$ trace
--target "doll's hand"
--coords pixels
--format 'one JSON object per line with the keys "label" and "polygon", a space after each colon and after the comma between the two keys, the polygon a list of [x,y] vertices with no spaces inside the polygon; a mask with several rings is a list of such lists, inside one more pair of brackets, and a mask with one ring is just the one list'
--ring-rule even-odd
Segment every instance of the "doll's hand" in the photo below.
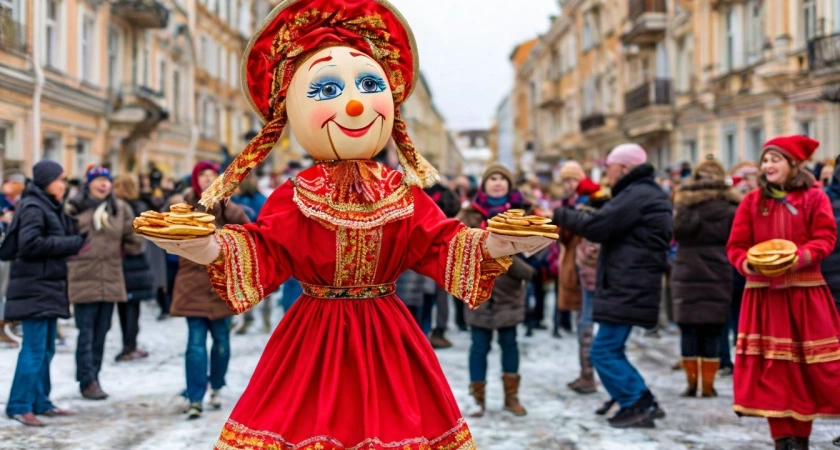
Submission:
{"label": "doll's hand", "polygon": [[744,260],[742,267],[744,275],[754,276],[758,276],[761,275],[760,273],[755,270],[754,269],[749,263],[748,260]]}
{"label": "doll's hand", "polygon": [[147,236],[141,234],[142,237],[154,243],[159,247],[167,252],[187,259],[201,265],[206,265],[210,264],[217,259],[221,250],[217,238],[213,235],[186,240],[181,240],[167,239]]}
{"label": "doll's hand", "polygon": [[553,241],[552,239],[540,236],[532,236],[522,237],[503,235],[491,232],[485,242],[485,246],[488,252],[493,258],[497,258],[525,252],[532,254],[537,252],[550,245]]}

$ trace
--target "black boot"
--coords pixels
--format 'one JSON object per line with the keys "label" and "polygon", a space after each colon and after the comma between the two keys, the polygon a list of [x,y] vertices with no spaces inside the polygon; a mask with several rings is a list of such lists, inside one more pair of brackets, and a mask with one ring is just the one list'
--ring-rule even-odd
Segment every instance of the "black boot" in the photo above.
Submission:
{"label": "black boot", "polygon": [[616,402],[614,399],[610,399],[602,404],[595,412],[598,415],[602,415],[600,416],[606,415],[609,411],[614,406]]}
{"label": "black boot", "polygon": [[775,439],[775,450],[792,450],[793,448],[793,443],[792,438],[786,437],[786,438]]}
{"label": "black boot", "polygon": [[809,437],[792,437],[791,440],[791,445],[790,450],[809,450]]}
{"label": "black boot", "polygon": [[654,422],[657,406],[656,401],[650,392],[645,392],[641,398],[632,405],[626,408],[621,408],[617,414],[608,420],[611,427],[618,428],[652,428],[656,426]]}

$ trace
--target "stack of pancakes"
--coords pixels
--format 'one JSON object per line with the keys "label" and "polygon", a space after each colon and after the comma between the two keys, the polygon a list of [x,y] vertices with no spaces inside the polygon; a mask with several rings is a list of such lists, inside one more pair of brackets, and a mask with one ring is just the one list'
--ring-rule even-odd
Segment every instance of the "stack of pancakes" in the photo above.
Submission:
{"label": "stack of pancakes", "polygon": [[136,218],[133,223],[135,232],[142,235],[167,239],[185,240],[210,235],[216,230],[214,223],[215,217],[209,214],[197,212],[192,212],[192,207],[183,203],[171,205],[169,213],[159,213],[155,211],[148,211],[141,213],[140,217]]}
{"label": "stack of pancakes", "polygon": [[520,209],[511,209],[492,218],[488,221],[487,230],[494,233],[503,235],[524,237],[531,236],[540,236],[552,239],[559,239],[557,232],[557,226],[550,224],[551,220],[540,216],[525,216],[525,211]]}
{"label": "stack of pancakes", "polygon": [[750,248],[747,255],[749,264],[757,271],[763,275],[770,277],[776,277],[782,275],[793,267],[798,261],[796,244],[790,241],[781,239],[774,239],[757,244]]}

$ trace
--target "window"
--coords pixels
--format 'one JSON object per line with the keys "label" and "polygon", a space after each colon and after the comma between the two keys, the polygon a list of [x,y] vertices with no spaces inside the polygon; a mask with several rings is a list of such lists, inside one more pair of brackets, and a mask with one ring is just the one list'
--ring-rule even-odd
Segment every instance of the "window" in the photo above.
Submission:
{"label": "window", "polygon": [[592,28],[591,17],[589,13],[584,15],[584,21],[582,33],[582,50],[585,52],[594,46],[594,31]]}
{"label": "window", "polygon": [[817,32],[816,23],[816,0],[802,0],[802,36],[804,39],[803,45],[815,37]]}
{"label": "window", "polygon": [[182,118],[181,115],[182,114],[181,107],[181,97],[182,93],[180,76],[180,72],[177,68],[173,70],[172,81],[173,92],[172,93],[172,111],[174,116],[175,122],[180,122]]}
{"label": "window", "polygon": [[684,159],[693,164],[697,163],[698,159],[697,150],[697,141],[692,139],[693,140],[688,140],[684,141],[683,145],[684,149]]}
{"label": "window", "polygon": [[752,161],[757,162],[760,154],[761,154],[761,149],[764,142],[764,129],[759,125],[749,126],[747,135],[748,139],[747,145],[744,157],[745,161]]}
{"label": "window", "polygon": [[78,175],[83,173],[89,161],[90,153],[90,140],[79,138],[81,139],[77,139],[74,157],[74,173]]}
{"label": "window", "polygon": [[736,25],[735,10],[731,9],[726,14],[725,56],[726,72],[730,72],[735,66],[735,55]]}
{"label": "window", "polygon": [[833,0],[833,33],[840,33],[840,0]]}
{"label": "window", "polygon": [[694,52],[693,47],[694,43],[692,34],[687,34],[678,44],[677,67],[677,78],[676,83],[677,91],[682,92],[687,92],[691,90],[691,79],[693,72]]}
{"label": "window", "polygon": [[239,69],[237,55],[235,52],[232,52],[229,57],[231,72],[231,84],[235,89],[239,83]]}
{"label": "window", "polygon": [[158,67],[158,86],[159,92],[164,96],[166,92],[166,82],[168,74],[167,73],[167,65],[165,59],[160,59]]}
{"label": "window", "polygon": [[575,35],[571,35],[567,41],[568,49],[567,47],[568,62],[567,69],[571,70],[575,69],[577,60],[577,46],[576,39]]}
{"label": "window", "polygon": [[56,68],[59,66],[60,62],[59,44],[60,40],[60,6],[58,0],[46,0],[45,36],[45,61],[46,65]]}
{"label": "window", "polygon": [[142,73],[142,85],[146,87],[150,87],[150,73],[149,66],[151,65],[150,54],[150,42],[148,38],[144,36],[142,43],[141,55]]}
{"label": "window", "polygon": [[588,117],[594,112],[595,88],[593,79],[589,78],[584,84],[583,95],[583,113],[584,117]]}
{"label": "window", "polygon": [[724,134],[723,153],[723,161],[726,167],[730,168],[734,166],[738,163],[738,152],[736,144],[737,141],[735,131],[729,131]]}
{"label": "window", "polygon": [[86,13],[82,13],[80,44],[80,51],[81,65],[80,76],[82,80],[89,82],[95,81],[94,77],[95,57],[95,17]]}
{"label": "window", "polygon": [[752,64],[760,60],[762,55],[764,42],[764,17],[765,15],[764,0],[751,0],[747,6],[747,24],[746,29],[748,29],[746,51],[747,51],[746,60],[747,64]]}
{"label": "window", "polygon": [[814,124],[813,120],[806,120],[808,121],[803,121],[799,123],[799,134],[814,138]]}
{"label": "window", "polygon": [[108,31],[107,46],[108,72],[108,86],[112,91],[116,92],[120,90],[121,78],[121,53],[120,36],[119,31],[114,27],[110,27]]}
{"label": "window", "polygon": [[63,164],[61,152],[61,135],[45,135],[43,142],[43,159],[47,159]]}
{"label": "window", "polygon": [[[238,29],[242,35],[247,36],[251,34],[251,27],[250,23],[251,17],[251,11],[248,6],[248,2],[242,1],[244,2],[239,3],[238,24]],[[260,11],[258,10],[257,18],[261,21],[268,15],[267,10],[264,15],[260,15]],[[264,3],[261,2],[257,4],[257,8],[260,9],[264,9]]]}

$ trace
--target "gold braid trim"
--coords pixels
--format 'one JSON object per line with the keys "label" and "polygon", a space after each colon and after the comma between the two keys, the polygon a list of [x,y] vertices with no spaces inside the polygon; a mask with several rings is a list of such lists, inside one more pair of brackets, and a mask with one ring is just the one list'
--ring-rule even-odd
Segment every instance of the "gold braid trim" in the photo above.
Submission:
{"label": "gold braid trim", "polygon": [[507,256],[495,259],[491,257],[485,248],[485,242],[489,233],[485,230],[466,228],[461,229],[449,244],[449,249],[447,257],[445,277],[445,289],[474,309],[490,298],[496,277],[506,273],[512,262],[511,257]]}
{"label": "gold braid trim", "polygon": [[249,232],[240,225],[228,225],[215,233],[221,247],[220,257],[207,267],[212,286],[232,310],[239,314],[243,313],[261,301],[266,296],[260,283],[258,261],[255,243]]}
{"label": "gold braid trim", "polygon": [[750,408],[735,404],[737,405],[733,405],[733,410],[740,415],[751,416],[774,418],[792,418],[801,421],[812,421],[818,418],[826,418],[830,419],[835,418],[840,418],[840,414],[823,414],[819,413],[815,414],[802,414],[792,410],[769,410]]}

